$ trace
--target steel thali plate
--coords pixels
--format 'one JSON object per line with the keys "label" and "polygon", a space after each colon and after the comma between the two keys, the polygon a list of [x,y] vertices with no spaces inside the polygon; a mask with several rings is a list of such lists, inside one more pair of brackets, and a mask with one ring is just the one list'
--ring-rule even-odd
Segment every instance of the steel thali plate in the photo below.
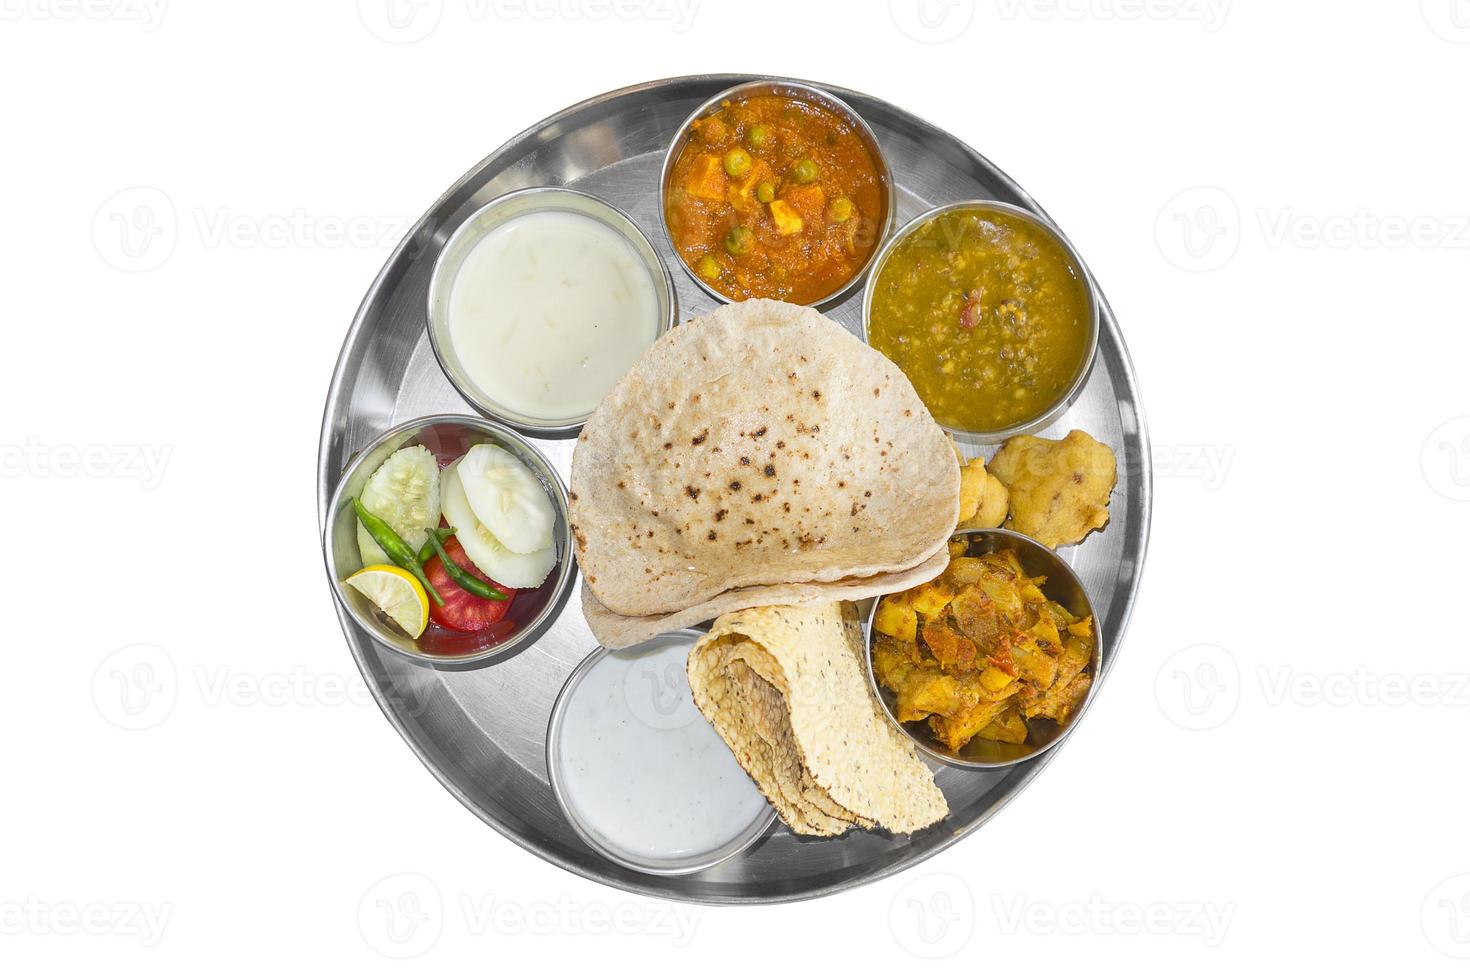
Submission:
{"label": "steel thali plate", "polygon": [[[384,713],[431,772],[463,804],[502,834],[552,863],[596,881],[650,896],[713,904],[765,903],[805,899],[844,890],[909,868],[976,830],[1027,785],[1064,746],[1006,770],[981,772],[941,769],[936,778],[952,809],[944,823],[912,835],[855,832],[834,840],[798,839],[777,822],[763,841],[729,861],[695,875],[673,878],[641,874],[611,863],[585,846],[562,816],[546,778],[544,738],[553,701],[569,673],[596,646],[575,594],[553,628],[531,649],[501,664],[474,671],[438,671],[406,662],[373,641],[338,607],[348,645]],[[391,426],[413,418],[448,412],[475,414],[440,371],[426,334],[426,297],[434,258],[459,222],[505,191],[542,184],[565,185],[602,197],[634,217],[674,271],[681,320],[711,311],[717,303],[683,273],[662,230],[658,183],[665,148],[686,116],[710,95],[754,76],[711,74],[651,82],[595,97],[536,124],[491,154],[437,201],[392,255],[361,303],[337,363],[324,412],[318,471],[318,521],[324,524],[329,499],[348,460]],[[1151,490],[1149,444],[1134,373],[1116,321],[1100,289],[1101,329],[1097,358],[1082,394],[1044,436],[1082,427],[1116,451],[1119,465],[1110,526],[1061,554],[1075,567],[1100,612],[1105,640],[1100,688],[1118,654],[1139,582],[1149,529]],[[935,205],[968,198],[995,199],[1045,213],[1007,175],[955,137],[877,98],[817,82],[861,113],[876,133],[894,172],[899,224]],[[824,311],[860,336],[861,289]],[[565,479],[569,477],[573,439],[534,440]],[[995,447],[961,442],[971,456]]]}

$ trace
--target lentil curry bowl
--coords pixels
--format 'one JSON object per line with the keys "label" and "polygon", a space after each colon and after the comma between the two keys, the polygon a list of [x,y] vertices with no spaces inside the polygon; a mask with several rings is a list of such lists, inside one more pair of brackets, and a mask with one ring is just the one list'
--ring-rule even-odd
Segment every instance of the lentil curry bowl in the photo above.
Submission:
{"label": "lentil curry bowl", "polygon": [[802,305],[817,305],[842,292],[863,274],[892,223],[891,181],[872,133],[850,109],[826,93],[793,84],[755,83],[722,93],[693,116],[671,148],[664,175],[664,218],[671,244],[697,281],[723,299],[775,298]]}
{"label": "lentil curry bowl", "polygon": [[951,430],[1000,437],[1040,426],[1081,386],[1096,347],[1097,309],[1082,265],[1065,241],[1043,221],[1018,208],[994,202],[967,202],[939,208],[910,222],[881,255],[868,286],[865,313],[866,340],[903,369],[938,422]]}

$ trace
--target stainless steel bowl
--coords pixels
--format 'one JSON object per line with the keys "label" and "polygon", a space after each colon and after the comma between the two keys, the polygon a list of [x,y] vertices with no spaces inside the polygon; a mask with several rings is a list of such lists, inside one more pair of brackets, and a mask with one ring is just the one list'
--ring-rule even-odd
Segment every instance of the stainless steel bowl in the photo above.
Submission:
{"label": "stainless steel bowl", "polygon": [[1058,419],[1078,397],[1084,388],[1096,354],[1100,329],[1100,306],[1095,285],[1079,254],[1062,232],[1047,220],[1024,208],[1004,202],[989,200],[969,200],[942,205],[920,214],[908,222],[878,250],[864,291],[862,307],[862,337],[871,345],[869,334],[873,297],[885,263],[893,249],[928,222],[959,210],[991,210],[1021,219],[1055,241],[1065,252],[1069,261],[1083,279],[1088,303],[1086,350],[1074,376],[1063,394],[1037,415],[1005,428],[993,430],[970,430],[941,425],[952,434],[973,438],[984,443],[997,443],[1016,435],[1040,431]]}
{"label": "stainless steel bowl", "polygon": [[690,278],[708,294],[723,303],[734,301],[695,273],[675,246],[668,224],[667,199],[672,168],[689,139],[693,123],[716,110],[726,101],[759,96],[787,96],[818,104],[838,114],[848,121],[866,145],[876,165],[883,196],[883,213],[874,226],[875,246],[867,261],[841,286],[826,296],[806,305],[817,308],[831,307],[847,298],[875,266],[875,261],[898,221],[893,176],[877,137],[865,120],[845,102],[825,90],[793,79],[771,78],[746,82],[723,90],[699,105],[682,123],[668,146],[661,169],[659,206],[663,230],[671,251]]}
{"label": "stainless steel bowl", "polygon": [[592,412],[561,418],[538,418],[510,409],[474,382],[455,354],[449,330],[448,306],[453,279],[472,249],[489,231],[513,218],[536,211],[562,211],[580,214],[602,222],[626,239],[642,257],[657,294],[658,310],[655,340],[677,322],[676,292],[670,272],[656,249],[632,218],[612,204],[592,195],[562,187],[544,186],[521,189],[504,194],[478,209],[458,226],[437,256],[430,279],[427,307],[428,335],[437,360],[450,383],[478,412],[528,435],[553,438],[574,435]]}
{"label": "stainless steel bowl", "polygon": [[[472,669],[499,663],[531,647],[554,622],[575,586],[575,563],[568,520],[568,501],[564,484],[548,460],[532,445],[506,426],[464,415],[438,415],[409,421],[392,428],[351,459],[338,482],[327,511],[323,539],[324,558],[335,596],[357,624],[382,646],[411,661],[442,670]],[[519,609],[514,604],[504,623],[511,623],[518,615],[526,618],[502,633],[450,635],[429,634],[413,640],[390,624],[366,598],[344,584],[344,580],[362,566],[356,535],[357,521],[349,500],[360,494],[372,474],[394,451],[409,445],[424,445],[443,459],[457,457],[474,445],[492,443],[512,453],[535,474],[550,498],[557,516],[554,531],[558,562],[540,591]]]}
{"label": "stainless steel bowl", "polygon": [[[676,637],[692,646],[705,634],[700,630],[684,629],[668,632],[624,650],[614,650],[601,646],[593,650],[568,677],[553,704],[545,738],[545,756],[547,776],[554,796],[569,824],[583,843],[606,859],[634,871],[659,876],[687,875],[706,870],[741,853],[764,836],[776,818],[776,812],[767,805],[757,818],[731,839],[708,851],[678,859],[649,857],[627,853],[604,842],[573,803],[565,785],[559,749],[566,711],[574,693],[596,664],[609,655],[635,656],[646,648]],[[689,708],[696,716],[689,724],[707,724],[690,702]],[[649,758],[648,766],[657,767],[660,760]]]}
{"label": "stainless steel bowl", "polygon": [[1077,726],[1095,694],[1102,675],[1101,652],[1105,645],[1095,609],[1079,577],[1057,553],[1024,534],[1006,529],[961,530],[955,537],[967,539],[971,553],[984,554],[1014,548],[1023,568],[1030,576],[1046,575],[1043,592],[1075,615],[1092,616],[1096,642],[1089,670],[1094,680],[1082,703],[1065,726],[1059,726],[1045,718],[1028,721],[1028,742],[1018,745],[973,738],[956,753],[933,736],[925,722],[900,723],[897,719],[895,696],[878,681],[873,656],[874,635],[873,624],[879,601],[875,601],[868,617],[865,632],[865,647],[870,683],[889,720],[913,742],[923,754],[939,762],[964,769],[998,769],[1029,760],[1054,747]]}

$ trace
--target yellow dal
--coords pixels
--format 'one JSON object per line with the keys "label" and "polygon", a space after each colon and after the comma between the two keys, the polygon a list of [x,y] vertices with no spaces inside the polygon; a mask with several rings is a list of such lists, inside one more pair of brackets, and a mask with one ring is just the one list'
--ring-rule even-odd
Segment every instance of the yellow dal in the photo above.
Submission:
{"label": "yellow dal", "polygon": [[911,231],[891,252],[876,274],[867,340],[903,370],[940,424],[967,431],[992,431],[1020,424],[1042,415],[1064,395],[1081,368],[1088,344],[1090,310],[1087,284],[1061,245],[1047,232],[1025,220],[998,210],[974,207],[941,214]]}

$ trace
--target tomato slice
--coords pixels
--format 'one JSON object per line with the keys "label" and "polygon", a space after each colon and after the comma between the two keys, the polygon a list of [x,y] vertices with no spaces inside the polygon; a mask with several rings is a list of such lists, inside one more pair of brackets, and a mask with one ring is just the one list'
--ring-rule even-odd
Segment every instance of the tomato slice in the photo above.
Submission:
{"label": "tomato slice", "polygon": [[437,554],[424,564],[425,573],[443,600],[443,604],[430,603],[430,618],[444,628],[461,632],[477,632],[496,624],[506,616],[516,593],[514,589],[498,584],[481,573],[469,560],[455,537],[450,537],[444,543],[444,549],[453,562],[470,574],[483,580],[507,596],[505,600],[482,599],[460,588],[450,577]]}

